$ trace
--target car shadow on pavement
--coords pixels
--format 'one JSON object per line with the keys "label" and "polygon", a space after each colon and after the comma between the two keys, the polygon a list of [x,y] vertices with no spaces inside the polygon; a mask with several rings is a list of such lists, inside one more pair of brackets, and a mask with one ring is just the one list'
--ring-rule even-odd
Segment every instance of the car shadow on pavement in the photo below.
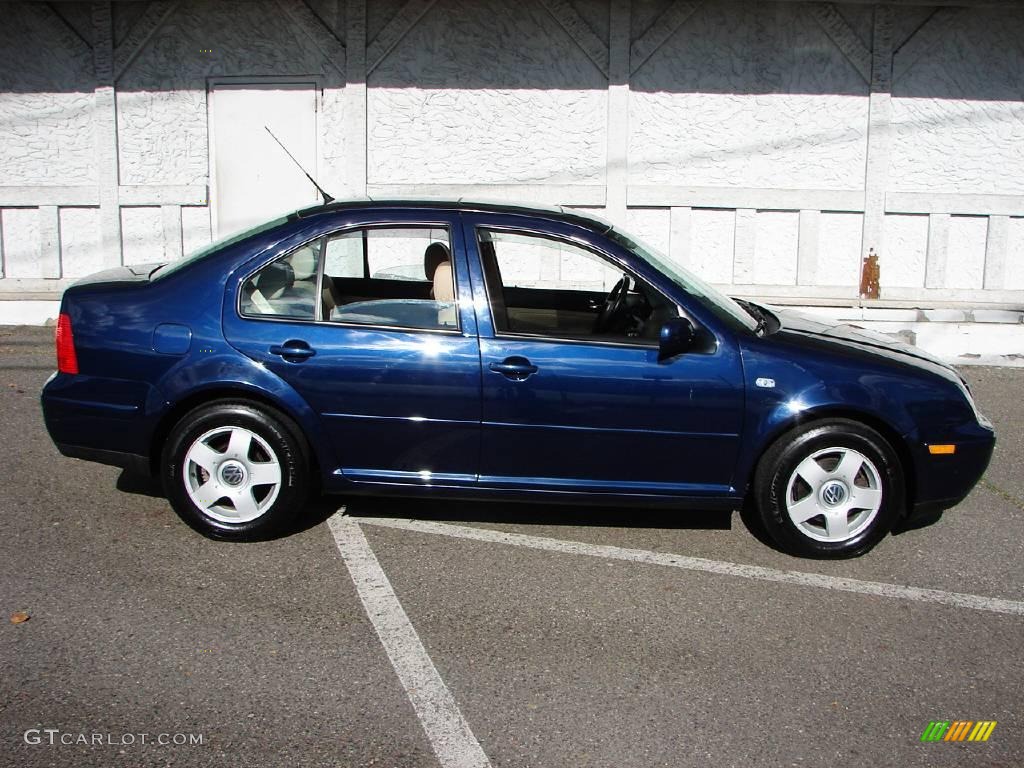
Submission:
{"label": "car shadow on pavement", "polygon": [[[693,510],[615,506],[554,505],[531,502],[513,502],[409,499],[378,497],[323,496],[310,501],[295,525],[282,532],[279,537],[296,534],[323,523],[343,506],[352,517],[383,517],[464,522],[575,526],[728,530],[732,527],[731,513],[718,510]],[[117,478],[116,488],[121,492],[157,498],[166,498],[159,479],[125,470]]]}
{"label": "car shadow on pavement", "polygon": [[336,506],[345,505],[348,514],[354,517],[380,517],[474,523],[502,523],[536,525],[724,530],[731,530],[731,513],[718,510],[692,510],[614,506],[555,505],[532,502],[520,502],[433,500],[386,498],[347,498],[337,497]]}
{"label": "car shadow on pavement", "polygon": [[115,487],[120,492],[157,498],[165,498],[159,479],[155,477],[124,469],[118,476]]}
{"label": "car shadow on pavement", "polygon": [[[379,517],[453,522],[537,525],[708,530],[732,530],[732,513],[719,510],[701,510],[615,506],[560,505],[531,502],[440,500],[367,497],[322,496],[311,500],[294,523],[270,538],[286,538],[322,524],[344,506],[352,517]],[[165,499],[159,479],[123,470],[115,485],[120,492]],[[768,547],[780,551],[777,545],[767,534],[752,503],[739,510],[739,518],[752,536]],[[941,513],[935,515],[900,521],[892,532],[896,535],[932,525],[941,517]]]}
{"label": "car shadow on pavement", "polygon": [[[344,503],[339,497],[323,496],[311,500],[292,524],[287,526],[275,534],[256,541],[285,538],[303,532],[319,525],[335,514]],[[120,492],[165,500],[169,506],[159,478],[124,469],[118,477],[115,486]]]}

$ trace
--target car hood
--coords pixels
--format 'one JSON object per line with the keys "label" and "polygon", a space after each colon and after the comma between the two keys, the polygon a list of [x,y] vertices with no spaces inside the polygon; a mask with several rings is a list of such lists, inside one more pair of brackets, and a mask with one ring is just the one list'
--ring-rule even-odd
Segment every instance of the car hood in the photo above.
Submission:
{"label": "car hood", "polygon": [[794,310],[771,307],[771,311],[776,315],[782,325],[779,332],[789,335],[808,337],[827,340],[838,346],[868,351],[876,355],[922,368],[940,368],[945,372],[951,372],[956,376],[955,370],[949,365],[938,358],[915,346],[906,343],[892,336],[874,332],[852,324],[832,323],[814,318]]}

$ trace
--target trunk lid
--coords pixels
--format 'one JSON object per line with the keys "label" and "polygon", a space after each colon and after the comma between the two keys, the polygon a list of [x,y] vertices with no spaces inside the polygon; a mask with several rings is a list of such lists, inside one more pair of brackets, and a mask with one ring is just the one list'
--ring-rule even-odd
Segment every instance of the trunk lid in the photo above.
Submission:
{"label": "trunk lid", "polygon": [[148,282],[151,275],[161,264],[157,263],[123,266],[100,271],[79,279],[72,284],[68,290],[72,291],[76,289],[87,287],[112,286],[135,283]]}

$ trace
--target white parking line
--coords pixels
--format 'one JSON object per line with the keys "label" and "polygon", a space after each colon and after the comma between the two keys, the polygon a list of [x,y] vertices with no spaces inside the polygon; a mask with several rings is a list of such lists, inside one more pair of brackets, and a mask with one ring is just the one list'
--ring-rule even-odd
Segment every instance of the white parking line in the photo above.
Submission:
{"label": "white parking line", "polygon": [[346,564],[366,612],[374,627],[443,768],[490,768],[490,762],[469,727],[452,695],[439,675],[360,528],[352,518],[344,516],[342,510],[328,521],[336,544]]}
{"label": "white parking line", "polygon": [[360,524],[379,526],[493,543],[526,547],[545,551],[629,561],[758,580],[945,605],[976,610],[1015,615],[1024,615],[1024,602],[1005,599],[796,571],[792,571],[651,551],[585,543],[436,522],[388,518],[361,517],[355,518]]}

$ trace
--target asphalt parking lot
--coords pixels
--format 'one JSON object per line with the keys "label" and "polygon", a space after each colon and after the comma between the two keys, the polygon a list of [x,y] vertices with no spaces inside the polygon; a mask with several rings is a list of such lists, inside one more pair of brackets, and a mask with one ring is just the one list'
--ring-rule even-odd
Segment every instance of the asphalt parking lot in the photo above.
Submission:
{"label": "asphalt parking lot", "polygon": [[[0,720],[4,741],[0,764],[24,766],[496,766],[568,768],[578,766],[1018,766],[1024,755],[1024,369],[966,369],[981,407],[995,423],[1000,441],[987,476],[967,500],[932,525],[890,537],[866,557],[841,563],[796,560],[766,547],[751,534],[739,516],[504,505],[329,501],[314,504],[298,532],[274,541],[242,545],[207,541],[183,525],[151,486],[112,468],[59,457],[43,429],[37,394],[54,366],[50,329],[0,328],[0,441],[5,449],[0,484]],[[997,721],[985,743],[920,742],[925,726],[934,721]],[[23,624],[7,620],[16,611],[30,615]]]}

